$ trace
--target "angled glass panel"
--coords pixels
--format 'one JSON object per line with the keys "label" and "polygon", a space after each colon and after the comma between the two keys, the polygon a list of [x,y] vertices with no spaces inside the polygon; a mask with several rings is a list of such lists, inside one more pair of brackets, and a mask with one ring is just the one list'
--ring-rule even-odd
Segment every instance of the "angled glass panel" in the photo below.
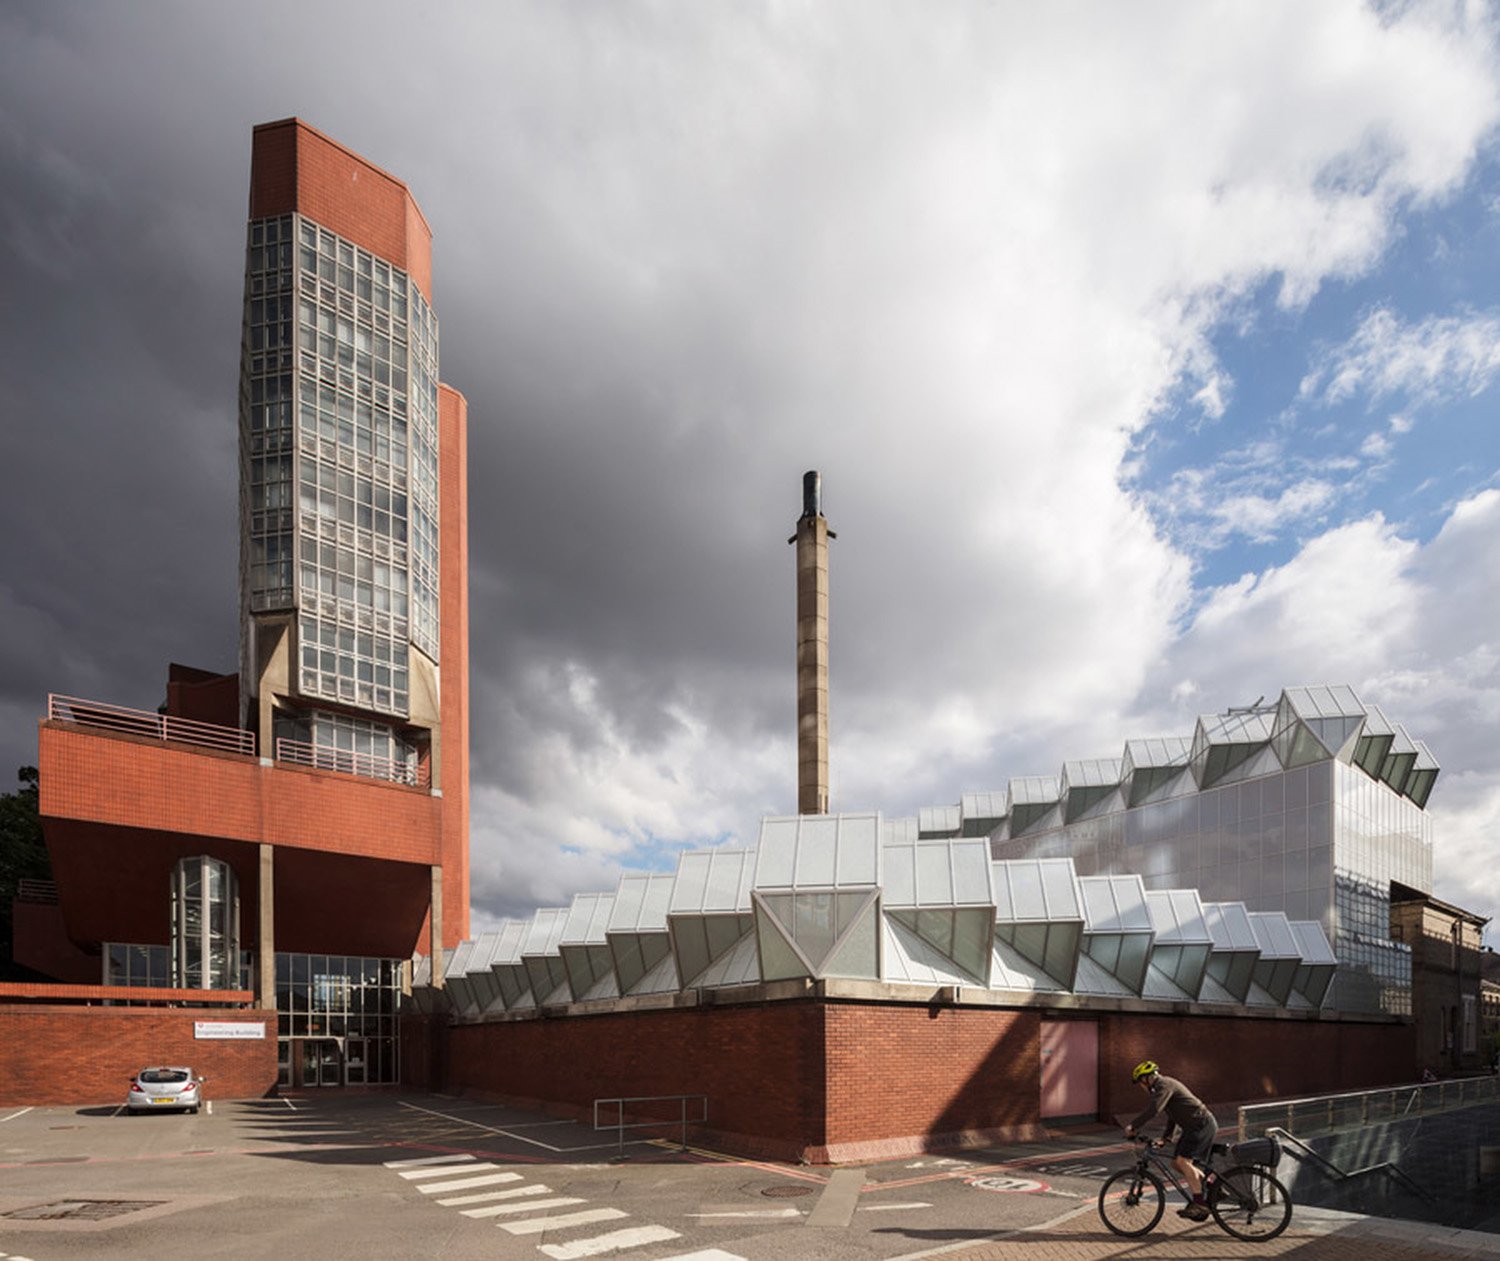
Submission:
{"label": "angled glass panel", "polygon": [[1081,896],[1078,886],[1075,867],[1071,859],[1043,859],[1038,864],[1042,882],[1046,915],[1053,919],[1083,919]]}
{"label": "angled glass panel", "polygon": [[970,838],[988,836],[1007,816],[1009,811],[1008,794],[1003,791],[966,794],[960,800],[961,835]]}
{"label": "angled glass panel", "polygon": [[925,909],[917,911],[914,926],[920,935],[942,953],[952,959],[954,952],[954,912],[950,910]]}
{"label": "angled glass panel", "polygon": [[1247,997],[1259,955],[1257,951],[1215,951],[1210,954],[1206,974],[1215,979],[1235,1001],[1244,1002]]}
{"label": "angled glass panel", "polygon": [[959,835],[961,824],[961,811],[959,806],[924,807],[919,810],[918,819],[919,838],[951,837]]}
{"label": "angled glass panel", "polygon": [[1404,793],[1407,778],[1415,765],[1417,753],[1416,745],[1402,725],[1395,724],[1391,746],[1382,764],[1380,776],[1396,793]]}
{"label": "angled glass panel", "polygon": [[909,907],[917,905],[916,862],[917,842],[897,844],[887,844],[882,855],[884,896],[887,907]]}
{"label": "angled glass panel", "polygon": [[1438,764],[1425,743],[1420,740],[1414,740],[1416,755],[1410,772],[1407,777],[1402,792],[1420,808],[1425,808],[1440,769]]}
{"label": "angled glass panel", "polygon": [[754,876],[756,852],[752,850],[711,850],[709,874],[704,893],[703,910],[711,912],[747,913],[749,909],[749,888]]}
{"label": "angled glass panel", "polygon": [[954,913],[952,959],[958,966],[971,975],[981,984],[987,984],[987,973],[992,951],[994,926],[992,913],[988,907],[960,909]]}
{"label": "angled glass panel", "polygon": [[913,842],[919,839],[918,820],[914,817],[902,817],[904,818],[882,819],[882,843],[892,844]]}
{"label": "angled glass panel", "polygon": [[1032,860],[1010,860],[1003,864],[1010,882],[1013,917],[1019,919],[1048,919],[1048,911],[1043,889],[1043,882],[1039,863]]}
{"label": "angled glass panel", "polygon": [[918,847],[915,854],[918,904],[925,906],[937,904],[953,904],[954,893],[950,846],[946,844],[930,844]]}
{"label": "angled glass panel", "polygon": [[1075,981],[1078,958],[1082,950],[1083,927],[1081,920],[1072,922],[1055,922],[1047,925],[1045,945],[1040,960],[1040,965],[1048,976],[1055,980],[1065,989],[1071,989]]}
{"label": "angled glass panel", "polygon": [[845,814],[837,816],[837,858],[834,882],[840,886],[874,885],[879,881],[880,823],[879,814]]}
{"label": "angled glass panel", "polygon": [[1373,778],[1379,778],[1386,757],[1390,750],[1394,735],[1394,729],[1378,706],[1370,705],[1367,710],[1364,726],[1355,746],[1352,762]]}
{"label": "angled glass panel", "polygon": [[755,881],[756,887],[791,887],[796,880],[799,817],[763,818],[756,854]]}
{"label": "angled glass panel", "polygon": [[707,944],[711,959],[717,959],[734,948],[745,934],[750,930],[753,917],[749,915],[713,915],[705,918],[704,923]]}
{"label": "angled glass panel", "polygon": [[952,863],[954,902],[960,905],[993,907],[993,898],[990,879],[990,861],[987,844],[953,843],[948,848]]}
{"label": "angled glass panel", "polygon": [[819,975],[866,979],[879,979],[878,933],[879,925],[878,899],[875,892],[864,895],[838,895],[842,898],[854,898],[854,911],[852,919],[844,926],[834,947],[819,968]]}
{"label": "angled glass panel", "polygon": [[670,935],[679,973],[685,986],[695,985],[698,977],[708,968],[714,957],[707,940],[707,918],[699,916],[674,916],[669,919]]}
{"label": "angled glass panel", "polygon": [[688,851],[680,854],[670,905],[670,912],[697,912],[704,910],[706,890],[713,856],[713,851]]}
{"label": "angled glass panel", "polygon": [[[828,816],[803,816],[800,821],[800,833],[798,838],[793,883],[799,886],[833,886],[836,882],[837,869],[838,819]],[[763,880],[758,870],[756,883],[761,887],[779,882]]]}
{"label": "angled glass panel", "polygon": [[771,916],[756,914],[755,919],[760,971],[762,977],[766,982],[810,976],[809,971]]}

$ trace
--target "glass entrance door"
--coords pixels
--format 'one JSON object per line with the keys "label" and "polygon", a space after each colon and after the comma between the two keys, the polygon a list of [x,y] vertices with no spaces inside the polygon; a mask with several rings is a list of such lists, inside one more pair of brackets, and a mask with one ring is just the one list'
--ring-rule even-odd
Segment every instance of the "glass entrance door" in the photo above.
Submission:
{"label": "glass entrance door", "polygon": [[334,1039],[301,1039],[297,1044],[299,1051],[300,1084],[304,1087],[336,1087],[343,1085],[343,1065],[338,1042]]}
{"label": "glass entrance door", "polygon": [[344,1067],[345,1071],[345,1084],[350,1086],[367,1084],[366,1062],[367,1051],[365,1038],[346,1038]]}

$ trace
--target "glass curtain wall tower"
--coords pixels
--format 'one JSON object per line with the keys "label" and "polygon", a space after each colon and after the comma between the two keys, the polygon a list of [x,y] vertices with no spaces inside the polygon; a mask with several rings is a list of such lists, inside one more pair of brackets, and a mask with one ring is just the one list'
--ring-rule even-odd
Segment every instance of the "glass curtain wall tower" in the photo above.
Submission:
{"label": "glass curtain wall tower", "polygon": [[415,784],[430,784],[440,727],[437,705],[441,646],[438,436],[438,329],[428,296],[430,232],[405,187],[295,120],[257,128],[247,253],[240,391],[241,643],[242,718],[259,733],[262,755]]}

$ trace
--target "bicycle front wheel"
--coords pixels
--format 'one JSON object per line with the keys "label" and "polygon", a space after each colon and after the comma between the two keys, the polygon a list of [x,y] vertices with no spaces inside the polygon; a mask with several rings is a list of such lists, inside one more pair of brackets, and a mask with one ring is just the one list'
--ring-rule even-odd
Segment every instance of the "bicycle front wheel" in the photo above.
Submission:
{"label": "bicycle front wheel", "polygon": [[1101,1187],[1098,1204],[1098,1211],[1106,1227],[1116,1234],[1127,1237],[1139,1237],[1151,1231],[1161,1219],[1165,1208],[1165,1193],[1162,1181],[1153,1173],[1136,1167],[1116,1172]]}
{"label": "bicycle front wheel", "polygon": [[1209,1204],[1213,1217],[1226,1232],[1242,1240],[1265,1241],[1280,1235],[1291,1221],[1292,1201],[1286,1188],[1266,1168],[1255,1166],[1237,1166],[1218,1176],[1210,1189]]}

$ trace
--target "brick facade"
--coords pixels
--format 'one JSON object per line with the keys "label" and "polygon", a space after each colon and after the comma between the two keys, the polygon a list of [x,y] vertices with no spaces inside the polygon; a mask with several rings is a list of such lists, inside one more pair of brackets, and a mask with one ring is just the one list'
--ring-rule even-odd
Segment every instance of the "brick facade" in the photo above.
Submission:
{"label": "brick facade", "polygon": [[431,230],[405,183],[298,119],[292,118],[256,126],[253,134],[250,218],[254,220],[298,211],[407,272],[431,304]]}
{"label": "brick facade", "polygon": [[[238,1008],[150,1008],[36,1005],[18,1002],[0,1003],[0,1102],[8,1106],[77,1106],[122,1104],[132,1077],[142,1067],[162,1064],[188,1066],[208,1081],[203,1096],[208,1100],[258,1098],[274,1093],[277,1080],[276,1012]],[[199,1040],[193,1034],[196,1020],[265,1022],[265,1039]]]}
{"label": "brick facade", "polygon": [[[424,1016],[402,1020],[404,1085],[506,1100],[588,1120],[596,1098],[707,1094],[709,1122],[698,1138],[744,1154],[822,1163],[848,1163],[982,1141],[1026,1138],[1041,1132],[1041,1020],[1060,1016],[1040,1009],[807,999],[457,1023]],[[1412,1025],[1393,1022],[1102,1013],[1085,1017],[1099,1024],[1099,1119],[1124,1121],[1140,1110],[1141,1096],[1130,1083],[1130,1067],[1148,1057],[1185,1079],[1212,1105],[1373,1087],[1412,1080],[1415,1042]]]}

